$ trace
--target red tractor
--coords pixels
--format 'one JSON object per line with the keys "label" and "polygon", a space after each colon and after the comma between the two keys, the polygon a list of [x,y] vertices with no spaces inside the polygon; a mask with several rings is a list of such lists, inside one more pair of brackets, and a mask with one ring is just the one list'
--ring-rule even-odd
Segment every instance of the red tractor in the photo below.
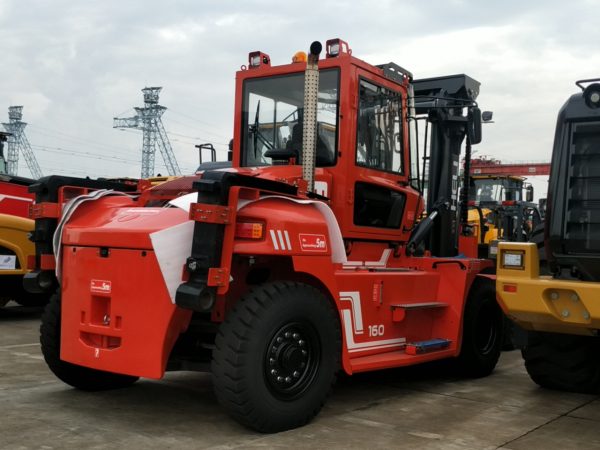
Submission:
{"label": "red tractor", "polygon": [[[143,377],[159,379],[169,370],[211,370],[217,399],[238,422],[262,432],[274,432],[304,425],[319,412],[340,369],[347,374],[412,365],[434,360],[453,359],[464,374],[477,377],[491,374],[499,357],[504,319],[496,302],[491,262],[477,258],[477,240],[467,222],[468,191],[458,194],[460,150],[466,139],[466,155],[481,138],[481,114],[475,102],[480,83],[464,75],[417,80],[394,62],[376,67],[354,57],[346,43],[336,38],[326,43],[326,57],[319,60],[322,45],[314,42],[308,55],[297,55],[293,63],[272,67],[269,55],[254,51],[237,75],[232,166],[174,180],[133,195],[113,195],[115,191],[95,191],[60,207],[67,197],[102,187],[95,181],[49,177],[37,183],[36,268],[25,281],[30,290],[52,289],[56,268],[60,289],[45,311],[41,327],[42,352],[51,370],[63,381],[79,389],[94,390],[124,387]],[[418,122],[428,124],[429,151],[418,154]],[[427,210],[422,190],[426,181],[419,162],[428,160]]]}

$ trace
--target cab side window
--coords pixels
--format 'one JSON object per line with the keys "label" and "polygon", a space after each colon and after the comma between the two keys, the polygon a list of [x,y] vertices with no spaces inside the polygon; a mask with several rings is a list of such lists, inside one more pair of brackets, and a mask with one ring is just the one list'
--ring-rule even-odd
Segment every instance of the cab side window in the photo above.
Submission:
{"label": "cab side window", "polygon": [[359,90],[359,105],[357,129],[356,164],[365,167],[395,173],[403,173],[402,145],[401,98],[400,94],[376,85],[365,80],[361,80]]}
{"label": "cab side window", "polygon": [[356,182],[355,187],[354,216],[353,221],[355,225],[372,227],[389,228],[399,228],[401,223],[405,205],[405,195],[387,188],[363,182]]}

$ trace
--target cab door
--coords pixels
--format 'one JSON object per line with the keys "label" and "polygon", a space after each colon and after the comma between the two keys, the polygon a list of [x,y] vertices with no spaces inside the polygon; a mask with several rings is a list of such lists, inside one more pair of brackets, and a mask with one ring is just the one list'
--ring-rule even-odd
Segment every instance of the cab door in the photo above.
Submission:
{"label": "cab door", "polygon": [[367,72],[357,68],[357,78],[356,115],[353,165],[349,171],[348,184],[348,198],[351,207],[347,208],[345,220],[349,237],[356,238],[400,241],[406,239],[406,231],[402,227],[407,210],[414,216],[415,205],[408,206],[414,196],[407,196],[408,190],[413,191],[408,185],[408,130],[406,126],[406,91],[403,87],[384,78],[375,77]]}

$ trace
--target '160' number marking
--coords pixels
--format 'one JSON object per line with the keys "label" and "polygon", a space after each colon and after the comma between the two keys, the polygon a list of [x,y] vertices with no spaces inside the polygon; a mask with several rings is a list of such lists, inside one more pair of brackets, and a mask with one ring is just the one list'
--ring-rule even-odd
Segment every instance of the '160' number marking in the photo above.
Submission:
{"label": "'160' number marking", "polygon": [[378,325],[369,325],[368,327],[369,331],[369,335],[370,337],[374,337],[383,336],[384,332],[384,327],[383,323]]}

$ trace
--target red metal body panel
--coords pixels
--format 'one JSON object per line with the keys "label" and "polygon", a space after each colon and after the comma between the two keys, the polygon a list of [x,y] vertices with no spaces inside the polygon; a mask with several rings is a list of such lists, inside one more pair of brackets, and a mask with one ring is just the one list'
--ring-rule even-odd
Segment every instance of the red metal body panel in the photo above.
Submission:
{"label": "red metal body panel", "polygon": [[126,197],[106,197],[95,202],[81,205],[65,228],[63,235],[63,244],[70,245],[141,249],[152,249],[149,234],[156,231],[187,221],[189,215],[179,208],[137,208],[134,201]]}
{"label": "red metal body panel", "polygon": [[28,186],[0,181],[0,213],[4,214],[15,215],[20,217],[29,218],[29,206],[34,202],[34,194],[28,193]]}
{"label": "red metal body panel", "polygon": [[191,312],[176,307],[171,301],[164,283],[158,282],[162,277],[153,251],[126,249],[111,249],[108,257],[101,257],[98,248],[66,245],[63,249],[63,272],[70,275],[63,278],[62,289],[61,358],[69,362],[102,370],[159,379],[163,376],[169,354],[179,335],[189,324]]}
{"label": "red metal body panel", "polygon": [[[265,236],[260,240],[237,240],[233,250],[234,254],[263,255],[314,255],[331,257],[331,244],[327,226],[322,215],[314,206],[294,203],[284,199],[270,198],[253,203],[240,210],[238,219],[250,220],[255,219],[268,220]],[[303,249],[301,235],[322,236],[326,239],[324,247],[314,248],[307,246]],[[273,211],[278,211],[277,215],[273,215]]]}

